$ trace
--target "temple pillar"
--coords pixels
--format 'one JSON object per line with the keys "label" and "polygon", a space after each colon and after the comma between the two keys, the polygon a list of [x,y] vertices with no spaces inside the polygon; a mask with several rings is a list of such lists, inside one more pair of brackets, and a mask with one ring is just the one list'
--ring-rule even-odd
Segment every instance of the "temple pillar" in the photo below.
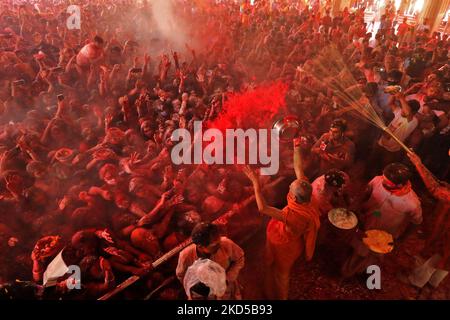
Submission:
{"label": "temple pillar", "polygon": [[422,22],[426,18],[428,19],[431,32],[433,32],[437,30],[448,9],[450,5],[450,0],[441,0],[437,1],[433,0],[426,1],[423,9],[420,15],[419,21]]}
{"label": "temple pillar", "polygon": [[351,0],[333,0],[333,14],[337,13],[337,12],[341,11],[346,7],[350,8],[351,2]]}

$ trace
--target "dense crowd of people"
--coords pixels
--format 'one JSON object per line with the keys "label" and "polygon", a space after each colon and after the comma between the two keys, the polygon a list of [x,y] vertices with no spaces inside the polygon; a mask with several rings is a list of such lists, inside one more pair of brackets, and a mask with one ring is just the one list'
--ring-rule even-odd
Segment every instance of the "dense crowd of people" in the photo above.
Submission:
{"label": "dense crowd of people", "polygon": [[[239,5],[231,1],[177,1],[173,8],[186,36],[172,39],[158,29],[151,2],[88,0],[78,2],[81,8],[81,30],[67,28],[69,2],[39,1],[37,6],[2,3],[0,19],[0,198],[0,285],[19,279],[41,284],[47,266],[64,247],[63,257],[67,265],[80,265],[84,290],[68,290],[63,280],[47,295],[79,299],[96,299],[131,275],[145,275],[145,279],[133,290],[124,291],[124,298],[135,298],[149,292],[175,273],[174,260],[149,273],[152,262],[188,238],[198,222],[210,222],[230,212],[238,212],[226,222],[227,237],[220,240],[232,248],[264,222],[254,204],[247,201],[253,194],[253,187],[269,185],[267,202],[278,205],[286,203],[270,176],[258,178],[255,172],[230,165],[174,165],[170,157],[172,132],[178,128],[193,129],[193,122],[213,120],[226,109],[222,108],[231,94],[248,92],[261,85],[280,81],[287,84],[286,104],[289,114],[298,116],[302,124],[301,137],[294,148],[301,160],[301,193],[321,218],[316,224],[317,241],[327,241],[322,232],[328,211],[339,206],[349,208],[361,216],[360,229],[383,229],[400,241],[409,223],[420,224],[424,218],[437,221],[427,246],[437,269],[448,270],[450,246],[449,229],[449,180],[450,89],[449,36],[401,24],[397,29],[384,21],[376,34],[368,33],[363,8],[354,12],[347,10],[332,14],[328,7],[310,9],[292,1],[278,1],[272,7],[268,1]],[[337,48],[367,99],[392,132],[415,153],[407,154],[393,138],[352,114],[346,103],[328,86],[303,70],[328,45]],[[355,250],[342,267],[342,276],[351,277],[379,258],[371,253],[356,238],[344,243]],[[427,188],[437,198],[436,211],[423,214],[418,190],[422,185],[414,183],[415,165]],[[281,148],[282,165],[279,175],[292,180],[299,169],[290,146]],[[300,253],[288,265],[280,266],[277,293],[272,298],[287,298],[288,272]],[[166,290],[161,298],[182,298],[183,292]],[[358,192],[351,186],[362,181],[369,184],[366,192]],[[217,231],[208,226],[214,241],[219,243]],[[283,221],[283,215],[269,215]],[[258,203],[258,208],[263,211],[268,208]],[[239,270],[234,270],[233,285]]]}

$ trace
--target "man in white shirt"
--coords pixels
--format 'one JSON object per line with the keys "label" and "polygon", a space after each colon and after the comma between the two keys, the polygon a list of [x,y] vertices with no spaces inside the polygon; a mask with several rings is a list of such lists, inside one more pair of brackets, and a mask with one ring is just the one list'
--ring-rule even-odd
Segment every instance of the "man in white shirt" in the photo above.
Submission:
{"label": "man in white shirt", "polygon": [[[417,225],[423,221],[421,203],[416,193],[412,190],[410,180],[410,171],[405,165],[398,163],[392,163],[385,167],[381,176],[377,176],[370,181],[365,196],[366,200],[362,206],[361,210],[363,214],[360,218],[363,226],[363,230],[382,230],[392,235],[395,241],[402,235],[411,222]],[[372,253],[368,248],[361,240],[360,236],[355,236],[351,244],[354,250],[352,255],[345,262],[341,270],[343,276],[348,277],[361,272],[365,271],[368,266],[372,264],[379,264],[383,257],[379,255]]]}
{"label": "man in white shirt", "polygon": [[[402,93],[397,93],[391,96],[389,104],[394,114],[394,118],[387,127],[403,144],[411,135],[418,126],[419,122],[415,115],[420,108],[420,103],[416,100],[411,100],[407,101],[405,97]],[[398,142],[385,132],[376,143],[373,150],[369,161],[370,165],[368,168],[369,176],[373,176],[379,173],[380,167],[383,167],[390,163],[399,161],[403,155],[402,151],[402,147]]]}
{"label": "man in white shirt", "polygon": [[410,173],[409,169],[404,165],[399,163],[391,163],[383,171],[383,175],[374,177],[369,183],[367,193],[369,197],[362,207],[362,211],[365,212],[364,225],[364,230],[376,229],[383,230],[393,235],[394,239],[398,238],[404,231],[410,222],[419,225],[422,221],[422,211],[420,201],[416,193],[412,190],[410,180],[409,182]]}

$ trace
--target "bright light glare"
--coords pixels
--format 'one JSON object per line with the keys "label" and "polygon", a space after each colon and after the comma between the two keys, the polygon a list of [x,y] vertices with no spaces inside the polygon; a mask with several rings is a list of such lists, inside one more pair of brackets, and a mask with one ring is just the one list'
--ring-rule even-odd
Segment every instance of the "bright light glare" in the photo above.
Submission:
{"label": "bright light glare", "polygon": [[424,4],[424,0],[417,0],[415,3],[414,8],[414,12],[421,12],[423,8]]}

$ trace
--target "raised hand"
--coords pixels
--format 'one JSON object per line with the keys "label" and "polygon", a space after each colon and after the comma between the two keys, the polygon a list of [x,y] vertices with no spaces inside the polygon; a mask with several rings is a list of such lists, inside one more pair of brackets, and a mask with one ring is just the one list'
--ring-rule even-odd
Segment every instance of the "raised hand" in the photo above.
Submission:
{"label": "raised hand", "polygon": [[184,201],[184,197],[183,196],[178,194],[179,195],[176,195],[166,202],[166,206],[171,207],[171,206],[175,206],[183,202]]}
{"label": "raised hand", "polygon": [[133,68],[137,68],[139,64],[139,57],[135,57],[134,60]]}
{"label": "raised hand", "polygon": [[126,95],[121,97],[120,97],[118,101],[121,106],[123,107],[128,105],[129,101],[128,96]]}
{"label": "raised hand", "polygon": [[102,193],[102,197],[106,200],[109,201],[113,200],[113,195],[110,191],[106,190],[105,189]]}
{"label": "raised hand", "polygon": [[255,184],[259,182],[259,177],[256,173],[249,165],[246,165],[242,167],[242,170],[244,173],[249,179],[253,184]]}
{"label": "raised hand", "polygon": [[330,112],[330,108],[325,104],[324,104],[321,109],[320,116],[324,116],[328,114]]}
{"label": "raised hand", "polygon": [[103,229],[105,230],[99,230],[95,232],[95,233],[98,238],[103,239],[110,243],[114,243],[114,242],[112,238],[108,229]]}
{"label": "raised hand", "polygon": [[113,115],[109,114],[110,115],[106,115],[105,118],[105,127],[108,128],[111,123],[113,119]]}
{"label": "raised hand", "polygon": [[135,152],[131,153],[131,154],[129,158],[129,163],[131,166],[137,164],[142,160],[138,159],[140,158],[140,154],[138,152]]}
{"label": "raised hand", "polygon": [[147,65],[150,63],[151,59],[150,54],[149,56],[146,52],[144,55],[144,64]]}
{"label": "raised hand", "polygon": [[161,204],[164,204],[168,198],[171,198],[169,197],[173,194],[173,190],[169,190],[165,192],[161,195]]}
{"label": "raised hand", "polygon": [[93,107],[93,111],[94,115],[98,118],[101,118],[103,116],[103,112],[101,107],[97,105]]}
{"label": "raised hand", "polygon": [[164,54],[162,60],[163,65],[165,69],[168,69],[169,68],[171,64],[170,60],[167,55]]}
{"label": "raised hand", "polygon": [[120,259],[124,263],[126,264],[130,262],[129,259],[124,251],[115,247],[108,247],[103,249],[105,252]]}
{"label": "raised hand", "polygon": [[226,184],[225,180],[222,180],[222,181],[217,188],[217,192],[221,193],[221,194],[225,192],[226,190]]}

